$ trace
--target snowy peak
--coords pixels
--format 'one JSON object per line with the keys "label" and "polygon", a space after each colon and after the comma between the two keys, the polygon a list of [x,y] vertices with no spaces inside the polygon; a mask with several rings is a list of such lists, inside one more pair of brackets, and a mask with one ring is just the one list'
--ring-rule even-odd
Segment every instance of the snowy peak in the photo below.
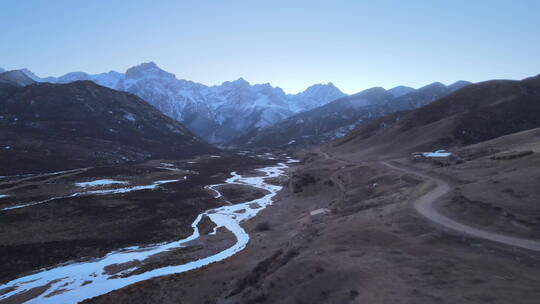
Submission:
{"label": "snowy peak", "polygon": [[329,82],[328,84],[316,84],[309,87],[302,92],[295,95],[288,95],[289,102],[292,110],[295,112],[301,112],[309,110],[323,105],[335,100],[347,96],[337,88],[333,83]]}
{"label": "snowy peak", "polygon": [[316,84],[309,87],[304,91],[298,94],[299,95],[307,97],[318,97],[329,96],[329,98],[337,99],[338,98],[345,96],[345,94],[340,91],[337,87],[335,87],[333,83],[329,82],[328,84]]}
{"label": "snowy peak", "polygon": [[241,77],[236,80],[223,82],[221,86],[230,87],[245,87],[250,86],[250,83],[243,78]]}
{"label": "snowy peak", "polygon": [[167,72],[161,69],[153,62],[149,62],[147,63],[143,63],[139,65],[129,68],[126,72],[126,78],[163,78],[176,79],[175,75]]}

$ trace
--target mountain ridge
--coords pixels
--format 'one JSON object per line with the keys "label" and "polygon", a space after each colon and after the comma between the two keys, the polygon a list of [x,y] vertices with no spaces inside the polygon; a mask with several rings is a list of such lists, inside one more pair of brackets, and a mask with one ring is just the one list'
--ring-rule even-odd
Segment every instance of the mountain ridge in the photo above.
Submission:
{"label": "mountain ridge", "polygon": [[[519,80],[491,80],[466,86],[434,102],[419,108],[395,113],[373,120],[355,129],[346,136],[331,143],[332,149],[339,151],[357,151],[360,146],[366,155],[395,155],[416,151],[431,151],[439,149],[447,149],[457,146],[469,145],[529,129],[540,127],[540,118],[535,114],[540,112],[540,75]],[[390,146],[399,147],[399,149],[390,149]]]}

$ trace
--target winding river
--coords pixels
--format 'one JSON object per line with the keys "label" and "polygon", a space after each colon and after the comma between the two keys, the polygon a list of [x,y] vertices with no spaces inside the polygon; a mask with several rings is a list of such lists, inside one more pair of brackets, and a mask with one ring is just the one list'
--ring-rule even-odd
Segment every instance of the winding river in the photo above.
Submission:
{"label": "winding river", "polygon": [[[267,190],[269,193],[258,199],[238,204],[224,206],[219,208],[208,210],[198,215],[192,224],[193,232],[188,238],[172,242],[157,244],[141,247],[137,246],[125,248],[111,252],[102,258],[84,262],[64,264],[48,270],[42,270],[33,274],[13,280],[0,286],[0,290],[9,290],[4,294],[0,296],[0,300],[6,299],[12,296],[33,290],[43,289],[25,303],[74,303],[110,292],[128,285],[155,277],[186,272],[216,262],[221,261],[244,249],[249,241],[249,236],[240,224],[244,221],[253,217],[260,211],[272,203],[272,199],[282,187],[265,182],[265,178],[279,177],[287,167],[286,163],[278,163],[274,166],[258,169],[264,175],[253,177],[243,177],[235,172],[222,184],[210,185],[209,188],[215,191],[217,197],[223,196],[216,188],[221,185],[230,184],[236,184],[247,185]],[[213,234],[221,227],[225,228],[233,233],[236,238],[236,244],[216,254],[180,265],[162,267],[142,273],[124,277],[118,276],[138,269],[134,267],[115,274],[107,274],[104,268],[110,265],[126,263],[133,261],[141,261],[153,255],[184,246],[185,243],[195,240],[200,236],[198,224],[205,215],[216,224]],[[292,163],[297,161],[289,159],[287,163]]]}

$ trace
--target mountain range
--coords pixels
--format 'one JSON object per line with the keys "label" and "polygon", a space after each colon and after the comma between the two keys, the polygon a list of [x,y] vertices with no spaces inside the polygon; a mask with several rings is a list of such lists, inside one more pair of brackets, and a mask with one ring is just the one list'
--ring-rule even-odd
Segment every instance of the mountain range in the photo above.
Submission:
{"label": "mountain range", "polygon": [[461,88],[470,84],[470,82],[460,81],[448,86],[437,82],[418,89],[400,86],[389,90],[379,87],[371,88],[356,94],[340,98],[320,107],[294,115],[274,125],[264,128],[256,129],[236,139],[234,143],[239,146],[256,147],[264,146],[269,147],[280,147],[295,146],[307,144],[316,144],[343,136],[356,127],[372,119],[396,112],[420,108]]}
{"label": "mountain range", "polygon": [[19,79],[19,84],[28,84],[29,78],[36,82],[61,83],[68,83],[81,80],[88,80],[109,88],[134,94],[148,102],[166,115],[182,123],[198,136],[213,144],[232,144],[238,146],[268,146],[273,147],[307,143],[318,143],[340,137],[367,120],[398,111],[408,110],[421,107],[471,83],[463,80],[447,86],[441,83],[434,83],[418,89],[405,86],[398,86],[388,90],[378,87],[368,89],[353,95],[346,95],[333,84],[316,84],[297,94],[286,94],[280,87],[274,87],[269,84],[251,84],[242,78],[213,86],[208,86],[191,81],[176,78],[174,74],[161,70],[153,61],[135,66],[122,73],[113,71],[99,74],[89,74],[82,72],[72,72],[59,77],[39,77],[27,69],[17,70],[29,77],[23,80]]}
{"label": "mountain range", "polygon": [[242,78],[215,86],[208,86],[187,80],[177,79],[175,75],[161,69],[153,62],[138,65],[128,69],[125,73],[121,73],[113,71],[93,75],[82,72],[74,72],[58,77],[52,77],[40,78],[27,69],[21,70],[36,82],[67,83],[79,80],[89,80],[106,87],[135,94],[147,101],[168,116],[183,123],[196,134],[211,143],[218,144],[227,142],[241,134],[255,128],[267,127],[294,114],[314,108],[346,95],[331,83],[314,85],[299,94],[286,94],[280,87],[273,87],[269,84],[251,84]]}

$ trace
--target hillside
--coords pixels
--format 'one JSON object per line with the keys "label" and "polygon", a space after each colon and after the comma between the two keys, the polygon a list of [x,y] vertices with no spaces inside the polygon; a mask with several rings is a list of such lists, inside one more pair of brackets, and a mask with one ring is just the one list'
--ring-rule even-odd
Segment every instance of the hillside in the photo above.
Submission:
{"label": "hillside", "polygon": [[20,87],[9,85],[0,86],[0,140],[2,144],[0,151],[0,175],[6,175],[64,169],[142,160],[170,155],[181,157],[215,150],[194,135],[180,123],[166,116],[144,101],[134,95],[106,88],[89,81],[78,81],[67,84],[55,84],[43,83]]}
{"label": "hillside", "polygon": [[345,153],[356,151],[365,155],[379,155],[394,156],[415,151],[443,149],[472,144],[491,139],[508,134],[540,126],[540,75],[519,81],[505,80],[498,80],[488,81],[468,86],[424,107],[406,112],[395,113],[370,122],[359,127],[346,136],[337,140],[331,144],[333,150]]}

